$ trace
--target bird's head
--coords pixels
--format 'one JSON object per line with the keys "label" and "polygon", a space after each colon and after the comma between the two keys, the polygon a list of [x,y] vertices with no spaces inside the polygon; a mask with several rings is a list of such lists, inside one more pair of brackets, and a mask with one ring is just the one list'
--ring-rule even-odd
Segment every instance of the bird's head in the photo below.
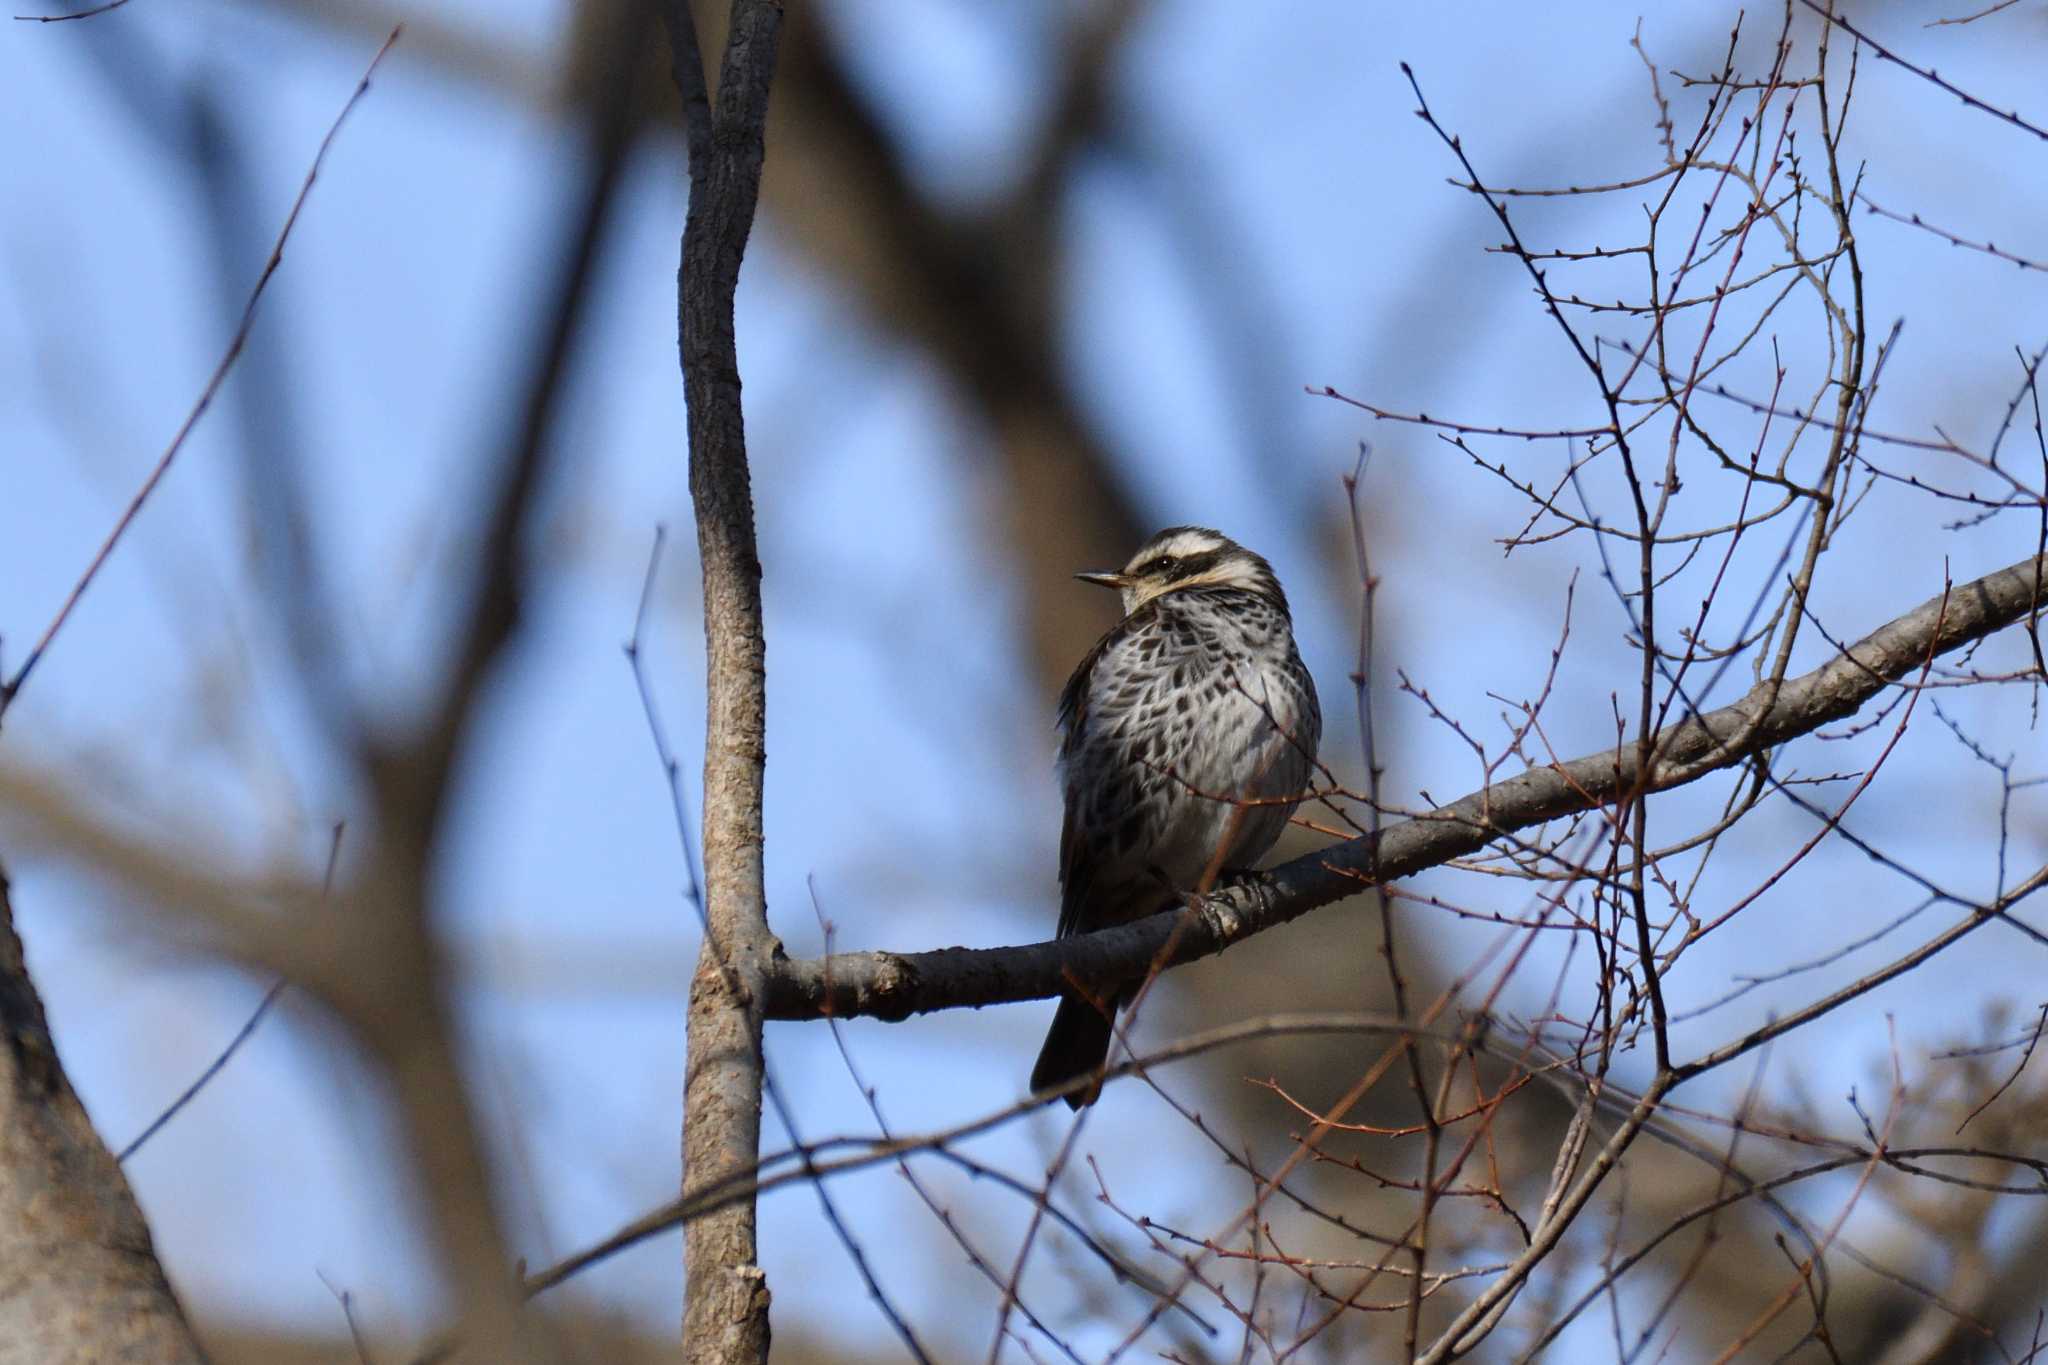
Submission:
{"label": "bird's head", "polygon": [[1162,530],[1145,543],[1119,572],[1082,572],[1075,576],[1085,582],[1118,590],[1127,615],[1160,595],[1177,590],[1200,587],[1240,589],[1264,595],[1286,611],[1286,599],[1267,560],[1212,529],[1180,525]]}

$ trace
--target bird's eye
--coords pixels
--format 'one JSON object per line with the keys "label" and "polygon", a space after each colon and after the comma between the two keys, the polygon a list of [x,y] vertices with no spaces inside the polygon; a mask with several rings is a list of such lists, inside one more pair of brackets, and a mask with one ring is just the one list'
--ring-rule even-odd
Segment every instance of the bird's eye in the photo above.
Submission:
{"label": "bird's eye", "polygon": [[1167,555],[1154,560],[1149,567],[1150,573],[1163,577],[1170,577],[1179,567],[1178,557]]}

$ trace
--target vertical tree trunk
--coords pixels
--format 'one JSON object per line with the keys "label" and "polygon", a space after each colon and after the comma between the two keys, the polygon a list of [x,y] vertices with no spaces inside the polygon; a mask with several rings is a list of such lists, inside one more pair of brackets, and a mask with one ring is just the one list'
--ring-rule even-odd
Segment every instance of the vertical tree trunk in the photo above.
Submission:
{"label": "vertical tree trunk", "polygon": [[[775,0],[734,0],[715,109],[708,97],[694,27],[683,0],[665,5],[688,132],[690,193],[679,280],[679,344],[688,410],[689,468],[702,568],[708,673],[703,819],[705,939],[691,994],[683,1140],[685,1189],[751,1169],[758,1157],[763,1083],[760,984],[773,941],[766,920],[761,818],[765,759],[765,641],[734,325],[734,295],[758,197],[768,94],[782,12]],[[769,1354],[768,1287],[757,1262],[754,1200],[748,1199],[692,1222],[686,1229],[685,1359],[696,1365],[761,1365]]]}

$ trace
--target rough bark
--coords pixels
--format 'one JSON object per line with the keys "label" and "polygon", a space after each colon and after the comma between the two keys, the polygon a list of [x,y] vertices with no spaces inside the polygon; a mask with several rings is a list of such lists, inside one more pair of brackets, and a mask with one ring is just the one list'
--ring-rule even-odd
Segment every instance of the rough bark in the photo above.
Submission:
{"label": "rough bark", "polygon": [[5,871],[0,869],[0,1093],[0,1365],[84,1365],[88,1362],[199,1362],[205,1359],[155,1254],[149,1229],[118,1164],[95,1130],[62,1068],[14,926]]}
{"label": "rough bark", "polygon": [[[766,920],[761,818],[765,760],[765,639],[735,336],[734,296],[759,194],[768,96],[783,11],[773,0],[734,0],[715,104],[707,95],[694,27],[684,4],[665,5],[690,149],[690,193],[679,280],[679,342],[688,413],[689,470],[702,570],[707,656],[707,712],[703,812],[705,938],[691,992],[683,1138],[684,1189],[752,1168],[758,1156],[763,1083],[758,981],[774,946]],[[685,1360],[711,1365],[767,1361],[769,1288],[757,1263],[755,1205],[745,1200],[689,1225],[686,1234]]]}

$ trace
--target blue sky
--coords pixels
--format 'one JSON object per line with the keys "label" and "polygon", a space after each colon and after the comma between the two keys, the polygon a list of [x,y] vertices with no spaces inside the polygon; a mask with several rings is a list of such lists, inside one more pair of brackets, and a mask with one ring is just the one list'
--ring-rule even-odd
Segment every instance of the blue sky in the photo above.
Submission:
{"label": "blue sky", "polygon": [[[1502,558],[1519,500],[1430,436],[1304,393],[1325,383],[1386,406],[1531,427],[1597,420],[1590,393],[1479,204],[1444,183],[1456,166],[1412,112],[1403,59],[1487,174],[1535,184],[1607,179],[1654,165],[1656,150],[1629,8],[1173,4],[1142,21],[1115,84],[1120,147],[1092,156],[1065,193],[1062,356],[1150,521],[1216,523],[1272,558],[1298,604],[1303,648],[1334,716],[1346,717],[1356,591],[1329,549],[1358,440],[1376,444],[1369,485],[1388,656],[1446,709],[1498,734],[1496,701],[1539,687],[1574,572],[1578,608],[1548,738],[1569,755],[1610,739],[1610,695],[1634,677],[1620,613],[1581,537]],[[478,1096],[506,1153],[524,1251],[538,1265],[673,1193],[691,923],[677,843],[621,651],[656,523],[672,528],[648,643],[662,708],[691,769],[701,745],[701,653],[672,337],[682,167],[668,144],[636,157],[560,425],[527,633],[493,688],[445,873],[447,928],[469,963]],[[796,953],[820,947],[812,891],[846,947],[1006,944],[1050,930],[1057,807],[1046,699],[1027,668],[1005,546],[983,431],[927,358],[872,325],[771,219],[752,246],[738,308],[770,630],[769,888],[775,928]],[[341,138],[262,311],[251,359],[282,374],[353,685],[391,719],[419,704],[466,555],[470,500],[535,321],[577,144],[531,108],[454,80],[403,44]],[[250,165],[266,243],[374,44],[244,7],[135,4],[90,25],[11,25],[0,48],[0,109],[17,153],[0,161],[0,641],[19,660],[191,402],[227,337],[196,187],[87,50],[117,40],[157,75],[218,90]],[[256,588],[232,405],[212,413],[8,719],[0,760],[54,764],[150,833],[243,857],[288,847],[311,861],[355,797],[320,761]],[[337,1327],[327,1276],[383,1325],[426,1322],[409,1208],[370,1081],[315,1017],[291,1008],[130,1168],[176,1282],[204,1314]],[[55,861],[7,848],[18,914],[69,1067],[104,1133],[125,1141],[220,1047],[266,984],[166,949]],[[997,191],[1040,116],[1048,21],[1027,5],[849,0],[831,11],[860,78],[924,185],[966,207]],[[2039,335],[2041,280],[1878,219],[1859,218],[1876,326],[1907,320],[1876,409],[1886,430],[1986,437]],[[2048,256],[2033,142],[1874,62],[1864,68],[1852,139],[1871,197]],[[1032,1005],[846,1030],[895,1126],[938,1127],[1016,1098],[1046,1010]],[[1945,512],[1885,488],[1852,525],[1814,600],[1829,629],[1853,636],[1959,580],[2031,552],[2023,517],[1944,535]],[[1973,1031],[1981,1000],[2032,1008],[2039,974],[1990,933],[1773,1058],[1829,1104],[1883,1047],[1888,1010],[1923,1051]],[[1903,744],[1857,818],[1970,891],[1988,889],[1982,829],[1998,787],[1931,723]],[[1815,863],[1687,962],[1680,998],[1711,999],[1741,972],[1823,951],[1861,931],[1850,907],[1906,908],[1907,889],[1842,859]],[[985,1350],[988,1293],[893,1174],[846,1181],[856,1226],[895,1254],[887,1285],[935,1338]],[[1133,1205],[1201,1220],[1221,1196],[1186,1179],[1214,1158],[1137,1093],[1102,1106],[1085,1139]],[[860,1292],[806,1192],[766,1201],[762,1243],[780,1314],[815,1322]],[[1883,30],[2004,108],[2037,89],[2040,20],[2024,11],[1970,28]],[[1470,753],[1391,689],[1381,699],[1395,800],[1451,799],[1479,781]],[[822,1029],[771,1026],[771,1062],[812,1136],[870,1126]],[[544,72],[563,17],[556,6],[439,3],[417,12]],[[628,1254],[566,1291],[667,1324],[676,1316],[678,1242]],[[1541,241],[1629,240],[1640,199],[1532,207]],[[1729,20],[1720,12],[1646,21],[1649,50],[1682,71],[1712,66]],[[1957,716],[2039,768],[2023,694],[1957,696]],[[929,1173],[993,1247],[1010,1248],[1022,1218],[939,1167]],[[1810,993],[1797,981],[1690,1026],[1708,1044]],[[1059,1129],[1045,1118],[987,1141],[989,1158],[1025,1171]],[[1733,889],[1799,833],[1783,812],[1726,871]],[[1431,923],[1433,951],[1453,965],[1480,947],[1475,930]],[[1811,320],[1786,319],[1783,342],[1811,377]],[[1482,903],[1491,891],[1442,872],[1420,887]],[[1551,469],[1561,452],[1514,445],[1493,454]],[[2023,872],[2044,838],[2035,818],[2012,855]],[[1355,756],[1356,729],[1339,719],[1326,747]]]}

